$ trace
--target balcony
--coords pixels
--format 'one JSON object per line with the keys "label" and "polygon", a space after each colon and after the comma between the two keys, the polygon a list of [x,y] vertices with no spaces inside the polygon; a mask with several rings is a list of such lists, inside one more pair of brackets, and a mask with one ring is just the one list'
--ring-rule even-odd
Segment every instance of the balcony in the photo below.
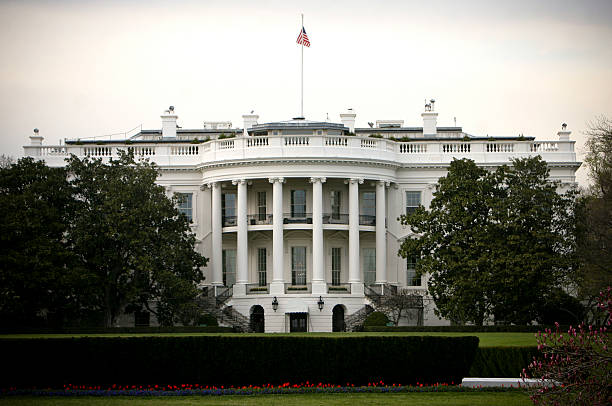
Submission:
{"label": "balcony", "polygon": [[349,220],[349,215],[347,214],[333,213],[324,213],[323,216],[323,224],[348,224]]}
{"label": "balcony", "polygon": [[286,294],[308,294],[312,292],[312,284],[308,283],[304,285],[295,285],[291,283],[285,283],[285,289],[284,289]]}
{"label": "balcony", "polygon": [[372,215],[360,215],[359,218],[359,223],[360,225],[369,226],[375,226],[376,224],[376,216]]}
{"label": "balcony", "polygon": [[247,216],[249,226],[250,225],[269,225],[273,224],[273,215],[271,214],[253,214]]}
{"label": "balcony", "polygon": [[286,224],[312,224],[312,213],[297,213],[299,214],[284,213],[284,218],[283,223]]}

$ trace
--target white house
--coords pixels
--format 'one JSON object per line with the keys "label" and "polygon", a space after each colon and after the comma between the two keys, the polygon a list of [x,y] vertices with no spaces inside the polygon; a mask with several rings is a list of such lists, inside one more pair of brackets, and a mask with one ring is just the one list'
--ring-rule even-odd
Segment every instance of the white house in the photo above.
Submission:
{"label": "white house", "polygon": [[[405,127],[403,120],[379,120],[365,128],[355,128],[356,113],[351,110],[340,115],[340,123],[310,121],[300,117],[285,121],[258,124],[258,114],[244,114],[243,128],[232,128],[232,122],[205,122],[202,129],[184,129],[177,127],[177,117],[173,107],[162,113],[162,130],[143,130],[124,140],[81,139],[65,141],[64,145],[47,146],[38,132],[31,136],[31,144],[24,147],[25,155],[45,160],[50,166],[61,165],[70,153],[107,159],[117,155],[118,149],[130,149],[138,156],[150,159],[162,169],[158,183],[165,186],[169,194],[180,193],[184,199],[180,209],[190,218],[198,241],[197,249],[211,261],[204,270],[208,294],[222,322],[265,332],[328,331],[350,328],[362,320],[379,296],[400,289],[414,290],[424,296],[403,324],[449,324],[434,315],[425,295],[426,280],[415,276],[413,260],[397,257],[399,244],[410,232],[397,221],[399,216],[421,204],[429,206],[437,179],[444,175],[453,158],[468,158],[483,166],[492,168],[509,162],[510,158],[541,155],[550,167],[551,177],[568,187],[575,182],[575,172],[579,165],[565,124],[555,140],[539,141],[531,137],[486,137],[467,134],[459,127],[438,127],[433,101],[424,107],[422,127]],[[133,317],[122,322],[134,323]]]}

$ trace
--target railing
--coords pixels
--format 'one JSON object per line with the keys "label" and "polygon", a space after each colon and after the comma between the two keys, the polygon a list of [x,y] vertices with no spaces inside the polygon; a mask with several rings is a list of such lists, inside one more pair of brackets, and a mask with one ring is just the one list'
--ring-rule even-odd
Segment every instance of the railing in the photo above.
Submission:
{"label": "railing", "polygon": [[470,153],[471,151],[471,144],[469,143],[450,143],[446,144],[442,144],[442,152],[445,153]]}
{"label": "railing", "polygon": [[215,289],[215,294],[216,302],[217,306],[221,306],[224,304],[232,297],[233,293],[233,289],[230,285],[229,287],[223,286],[216,286]]}
{"label": "railing", "polygon": [[233,149],[234,147],[234,140],[232,139],[230,140],[223,140],[219,141],[219,149]]}
{"label": "railing", "polygon": [[404,143],[403,143],[399,143],[399,152],[403,154],[405,153],[410,154],[416,154],[427,153],[427,144]]}
{"label": "railing", "polygon": [[223,216],[222,221],[222,226],[224,227],[228,227],[237,226],[237,216]]}
{"label": "railing", "polygon": [[377,140],[373,139],[361,139],[361,148],[376,148],[377,146]]}
{"label": "railing", "polygon": [[305,146],[309,145],[310,140],[310,136],[286,136],[284,137],[285,143],[285,145],[290,146]]}
{"label": "railing", "polygon": [[95,147],[83,147],[83,153],[85,156],[100,157],[108,157],[112,156],[112,147],[106,146],[97,146]]}
{"label": "railing", "polygon": [[286,224],[292,224],[296,223],[304,224],[304,223],[308,224],[312,224],[312,213],[299,213],[299,215],[293,215],[290,213],[284,213],[284,218],[283,223]]}
{"label": "railing", "polygon": [[304,294],[311,293],[312,289],[311,290],[312,287],[310,283],[308,283],[304,285],[296,285],[289,283],[285,283],[284,285],[286,294]]}
{"label": "railing", "polygon": [[507,153],[510,152],[514,152],[514,144],[508,143],[492,143],[486,145],[486,151],[489,152],[503,152]]}
{"label": "railing", "polygon": [[323,218],[322,220],[323,224],[348,224],[349,220],[349,215],[347,214],[341,213],[343,214],[337,213],[323,213]]}
{"label": "railing", "polygon": [[350,293],[351,291],[351,287],[350,283],[338,284],[329,284],[328,282],[328,293],[336,293],[340,294],[341,293]]}
{"label": "railing", "polygon": [[247,294],[267,294],[269,291],[269,284],[263,285],[261,285],[257,283],[250,283],[246,285],[246,290]]}
{"label": "railing", "polygon": [[170,155],[198,155],[199,151],[199,147],[194,145],[191,145],[187,146],[172,146],[170,149]]}
{"label": "railing", "polygon": [[555,142],[535,142],[531,144],[530,151],[533,152],[551,152],[558,151],[559,147],[559,143]]}
{"label": "railing", "polygon": [[269,145],[268,138],[266,137],[254,137],[250,138],[247,138],[247,147],[260,147],[267,146]]}
{"label": "railing", "polygon": [[132,151],[135,156],[152,156],[156,154],[156,150],[154,146],[137,146],[135,147],[128,147],[128,151]]}
{"label": "railing", "polygon": [[253,225],[268,225],[273,224],[273,215],[271,214],[259,215],[261,214],[252,214],[254,215],[249,215],[247,216],[248,222],[248,224]]}
{"label": "railing", "polygon": [[348,146],[348,139],[343,137],[328,137],[326,138],[325,139],[325,145],[328,146],[335,146],[344,147]]}
{"label": "railing", "polygon": [[375,226],[376,224],[376,216],[370,215],[360,215],[359,218],[359,224],[362,225],[371,226]]}

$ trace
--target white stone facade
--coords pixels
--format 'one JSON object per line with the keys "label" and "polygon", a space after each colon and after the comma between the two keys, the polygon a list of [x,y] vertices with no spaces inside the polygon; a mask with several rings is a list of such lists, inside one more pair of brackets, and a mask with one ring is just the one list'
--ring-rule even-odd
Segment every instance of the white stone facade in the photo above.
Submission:
{"label": "white stone facade", "polygon": [[[427,104],[423,115],[423,127],[403,127],[403,120],[380,120],[369,128],[355,128],[355,113],[351,110],[341,115],[342,124],[308,121],[301,118],[275,123],[257,124],[258,115],[244,115],[244,128],[231,128],[231,122],[205,122],[203,129],[187,130],[176,127],[177,116],[172,108],[162,114],[162,130],[143,131],[128,140],[68,140],[61,146],[46,146],[38,131],[25,149],[25,155],[45,160],[50,165],[59,167],[70,153],[107,159],[117,155],[118,149],[130,149],[138,156],[154,161],[162,171],[158,181],[170,193],[181,193],[187,196],[182,210],[191,216],[198,250],[211,261],[204,270],[205,283],[212,292],[232,295],[225,304],[247,318],[263,309],[263,323],[258,322],[256,328],[271,332],[285,332],[302,329],[309,331],[332,331],[334,311],[336,315],[336,328],[371,302],[373,293],[398,288],[426,292],[426,278],[420,281],[409,271],[407,261],[397,256],[400,243],[410,232],[398,222],[398,217],[419,204],[429,206],[438,177],[444,176],[453,158],[468,158],[489,169],[509,162],[511,158],[541,155],[548,163],[552,179],[559,180],[567,187],[575,183],[575,172],[579,166],[569,132],[563,128],[552,141],[538,141],[530,137],[478,137],[464,133],[460,127],[437,127],[433,104]],[[427,325],[448,324],[434,316],[430,305],[425,307],[421,322]],[[402,323],[415,324],[415,318]]]}

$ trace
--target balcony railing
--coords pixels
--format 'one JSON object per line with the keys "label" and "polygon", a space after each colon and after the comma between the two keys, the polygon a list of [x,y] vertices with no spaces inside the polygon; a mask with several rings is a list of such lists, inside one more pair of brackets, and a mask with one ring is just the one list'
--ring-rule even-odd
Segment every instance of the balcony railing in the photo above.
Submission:
{"label": "balcony railing", "polygon": [[237,226],[237,216],[223,216],[222,221],[222,226],[225,227],[230,227]]}
{"label": "balcony railing", "polygon": [[332,294],[335,293],[350,293],[351,291],[351,286],[349,283],[339,284],[335,284],[331,283],[333,284],[328,284],[328,293]]}
{"label": "balcony railing", "polygon": [[295,294],[300,294],[311,293],[312,289],[311,290],[311,285],[312,284],[308,283],[304,285],[296,285],[289,283],[285,283],[285,293],[288,294],[294,293]]}
{"label": "balcony railing", "polygon": [[258,294],[267,294],[269,291],[269,284],[263,285],[261,285],[257,283],[249,283],[251,284],[247,284],[247,288],[246,290],[247,294],[251,295]]}
{"label": "balcony railing", "polygon": [[288,213],[284,213],[284,218],[283,223],[286,224],[292,224],[296,223],[307,224],[312,224],[312,213],[302,213],[296,214]]}
{"label": "balcony railing", "polygon": [[247,216],[249,225],[269,225],[273,224],[273,215],[271,214],[252,214],[254,215],[249,215]]}
{"label": "balcony railing", "polygon": [[323,216],[323,224],[348,224],[349,220],[349,215],[347,214],[333,213],[324,213]]}
{"label": "balcony railing", "polygon": [[359,218],[359,224],[362,225],[371,226],[375,226],[376,224],[376,216],[370,215],[360,215]]}

